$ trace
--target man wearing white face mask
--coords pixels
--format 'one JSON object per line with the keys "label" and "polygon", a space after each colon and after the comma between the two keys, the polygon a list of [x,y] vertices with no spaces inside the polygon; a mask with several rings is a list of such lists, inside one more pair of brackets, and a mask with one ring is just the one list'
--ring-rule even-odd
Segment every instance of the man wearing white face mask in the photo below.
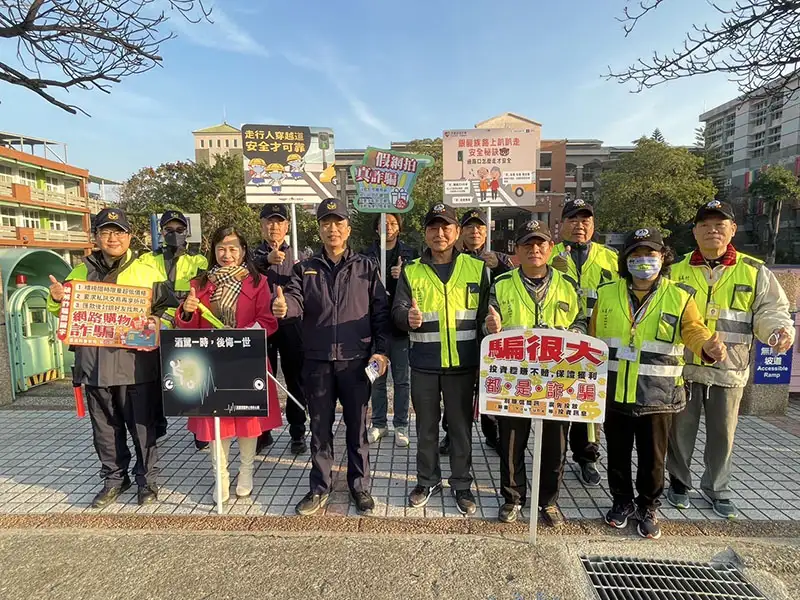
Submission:
{"label": "man wearing white face mask", "polygon": [[730,488],[733,444],[740,403],[749,375],[753,337],[771,346],[778,355],[791,348],[795,335],[786,295],[771,271],[760,261],[737,251],[731,243],[737,229],[730,204],[714,200],[698,209],[693,230],[698,248],[673,266],[670,278],[696,289],[695,298],[708,329],[718,333],[728,350],[728,359],[713,365],[707,365],[693,357],[685,366],[685,377],[691,384],[691,400],[684,412],[676,416],[671,434],[667,460],[670,482],[667,499],[675,508],[686,509],[691,505],[688,492],[692,485],[690,467],[697,436],[702,408],[706,416],[705,470],[700,485],[702,494],[711,502],[715,513],[729,519],[737,516]]}

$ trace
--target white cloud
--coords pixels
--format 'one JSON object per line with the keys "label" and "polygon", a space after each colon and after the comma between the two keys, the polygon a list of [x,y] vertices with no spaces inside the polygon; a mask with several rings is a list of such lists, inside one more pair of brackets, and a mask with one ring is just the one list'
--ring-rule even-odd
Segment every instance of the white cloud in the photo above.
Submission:
{"label": "white cloud", "polygon": [[178,15],[173,16],[169,22],[172,28],[188,40],[196,45],[238,53],[263,57],[267,57],[271,54],[261,43],[239,26],[221,9],[219,5],[214,5],[209,21],[203,20],[197,23],[193,23]]}

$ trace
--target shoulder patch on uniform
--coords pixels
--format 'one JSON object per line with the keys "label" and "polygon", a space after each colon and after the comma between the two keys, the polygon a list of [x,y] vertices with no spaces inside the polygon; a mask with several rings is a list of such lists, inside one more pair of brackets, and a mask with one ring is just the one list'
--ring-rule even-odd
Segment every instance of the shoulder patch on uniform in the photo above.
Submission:
{"label": "shoulder patch on uniform", "polygon": [[698,291],[694,288],[684,283],[678,282],[674,282],[676,286],[686,292],[691,296],[694,297],[697,292]]}
{"label": "shoulder patch on uniform", "polygon": [[577,289],[578,285],[577,281],[570,276],[563,273],[559,273],[562,278],[567,281],[575,287],[576,287]]}
{"label": "shoulder patch on uniform", "polygon": [[609,282],[601,283],[598,287],[598,289],[603,288],[608,286],[613,285],[617,283],[617,281],[607,281]]}
{"label": "shoulder patch on uniform", "polygon": [[742,262],[754,268],[758,269],[765,264],[763,262],[757,259],[749,256],[742,256]]}
{"label": "shoulder patch on uniform", "polygon": [[497,282],[509,279],[512,277],[514,271],[508,271],[498,275],[494,278],[494,282],[497,283]]}
{"label": "shoulder patch on uniform", "polygon": [[561,301],[558,302],[558,307],[561,311],[565,312],[569,312],[570,308],[570,307],[569,303]]}
{"label": "shoulder patch on uniform", "polygon": [[318,273],[316,270],[312,269],[307,269],[303,271],[303,275],[317,275]]}

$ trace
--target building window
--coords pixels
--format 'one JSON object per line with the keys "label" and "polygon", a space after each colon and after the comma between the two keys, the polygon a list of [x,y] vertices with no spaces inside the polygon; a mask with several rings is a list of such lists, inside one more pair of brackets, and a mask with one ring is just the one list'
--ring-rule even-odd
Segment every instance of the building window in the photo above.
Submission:
{"label": "building window", "polygon": [[589,203],[593,203],[593,190],[583,190],[582,192],[582,196],[583,200]]}
{"label": "building window", "polygon": [[221,139],[217,139],[217,147],[220,148],[221,148]]}
{"label": "building window", "polygon": [[19,179],[21,184],[30,186],[31,187],[36,187],[36,176],[35,172],[20,169],[19,174]]}
{"label": "building window", "polygon": [[231,140],[227,139],[225,141],[225,147],[228,148],[230,147],[230,141]]}
{"label": "building window", "polygon": [[200,140],[200,147],[203,148],[205,147],[205,140],[201,139]]}
{"label": "building window", "polygon": [[40,216],[38,211],[34,210],[23,210],[23,226],[27,228],[40,228],[41,224]]}
{"label": "building window", "polygon": [[234,138],[233,142],[234,144],[234,148],[237,148],[238,146],[238,138]]}
{"label": "building window", "polygon": [[53,177],[46,177],[46,187],[48,191],[54,192],[58,192],[63,193],[63,186],[57,178]]}
{"label": "building window", "polygon": [[539,169],[552,169],[552,152],[540,152],[540,162]]}
{"label": "building window", "polygon": [[16,210],[10,207],[0,207],[0,225],[6,227],[17,227],[17,221]]}
{"label": "building window", "polygon": [[50,230],[59,231],[67,231],[67,222],[65,214],[53,213],[48,213],[49,227]]}
{"label": "building window", "polygon": [[13,183],[13,172],[11,167],[5,166],[0,165],[0,181],[4,181],[9,183]]}
{"label": "building window", "polygon": [[542,179],[539,182],[538,192],[552,192],[552,179]]}

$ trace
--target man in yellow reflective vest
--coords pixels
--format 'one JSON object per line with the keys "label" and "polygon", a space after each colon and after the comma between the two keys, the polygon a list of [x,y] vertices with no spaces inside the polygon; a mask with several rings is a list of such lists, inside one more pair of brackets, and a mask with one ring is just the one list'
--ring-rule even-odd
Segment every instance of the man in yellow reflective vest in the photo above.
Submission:
{"label": "man in yellow reflective vest", "polygon": [[[206,270],[208,265],[206,257],[188,250],[188,220],[182,212],[175,210],[167,210],[162,214],[159,225],[164,244],[156,250],[139,256],[136,262],[148,266],[161,275],[160,279],[153,287],[153,314],[161,318],[161,327],[170,329],[174,327],[175,310],[190,291],[190,281],[197,276],[199,272]],[[167,421],[163,413],[163,405],[158,402],[156,427],[158,439],[167,433]],[[195,439],[196,448],[203,449],[208,446],[208,442],[201,442]]]}
{"label": "man in yellow reflective vest", "polygon": [[[618,279],[618,256],[614,250],[592,241],[595,231],[593,207],[582,199],[578,198],[567,202],[562,211],[561,237],[563,241],[556,246],[550,260],[552,266],[566,274],[577,282],[578,291],[582,316],[590,319],[597,296],[597,289],[601,285]],[[587,486],[599,486],[600,476],[594,464],[600,459],[599,440],[589,441],[588,424],[572,423],[569,432],[569,442],[574,461],[580,465],[579,476]],[[595,431],[599,433],[599,428],[595,426]]]}
{"label": "man in yellow reflective vest", "polygon": [[697,210],[693,232],[699,247],[672,266],[670,278],[696,290],[694,298],[709,330],[719,334],[727,349],[727,359],[712,365],[703,364],[694,356],[688,357],[683,377],[691,384],[691,400],[685,410],[675,416],[670,436],[667,466],[671,481],[666,498],[675,507],[685,509],[690,507],[689,490],[692,486],[690,466],[698,432],[701,412],[705,412],[706,440],[704,455],[705,470],[700,483],[701,494],[710,502],[716,514],[725,518],[735,518],[737,514],[730,488],[733,444],[741,398],[748,380],[754,336],[780,354],[791,348],[795,337],[794,325],[790,317],[787,297],[774,275],[761,261],[737,251],[730,242],[737,231],[732,206],[714,199]]}
{"label": "man in yellow reflective vest", "polygon": [[[566,329],[585,334],[588,326],[586,318],[581,316],[575,280],[547,265],[554,246],[549,229],[545,223],[535,220],[521,224],[515,233],[516,255],[521,267],[496,278],[490,296],[489,312],[485,321],[485,333],[497,333],[503,330],[530,328]],[[508,416],[498,416],[501,492],[505,502],[499,511],[498,517],[501,522],[514,522],[525,503],[527,492],[527,472],[525,457],[530,431],[530,419]],[[557,505],[566,452],[569,422],[545,420],[543,424],[539,504],[543,519],[551,527],[563,525],[564,517]]]}
{"label": "man in yellow reflective vest", "polygon": [[463,514],[473,514],[476,509],[475,497],[470,490],[472,481],[471,468],[473,404],[474,389],[479,363],[479,323],[483,323],[487,310],[490,284],[488,270],[482,261],[459,252],[454,246],[460,235],[460,227],[453,208],[437,203],[427,213],[424,220],[426,249],[421,257],[404,266],[396,289],[392,312],[393,323],[400,329],[410,333],[411,396],[415,411],[418,441],[417,458],[417,485],[408,497],[411,507],[423,507],[433,494],[442,489],[438,433],[441,414],[439,398],[443,399],[451,445],[449,457],[451,470],[449,483],[459,511]]}

